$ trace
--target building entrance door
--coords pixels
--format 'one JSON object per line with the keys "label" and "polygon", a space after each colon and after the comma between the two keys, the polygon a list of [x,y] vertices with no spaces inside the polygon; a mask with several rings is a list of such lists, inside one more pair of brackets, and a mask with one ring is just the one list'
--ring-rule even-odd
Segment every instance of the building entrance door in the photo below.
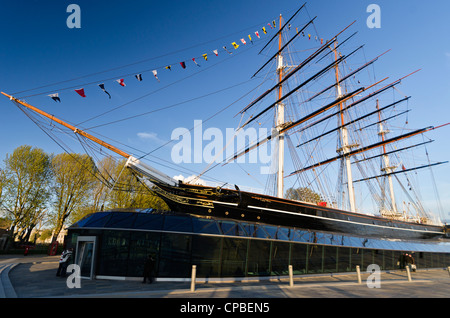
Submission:
{"label": "building entrance door", "polygon": [[96,236],[79,236],[77,240],[76,257],[76,263],[80,269],[80,277],[87,279],[93,279],[94,275],[95,256],[96,246]]}

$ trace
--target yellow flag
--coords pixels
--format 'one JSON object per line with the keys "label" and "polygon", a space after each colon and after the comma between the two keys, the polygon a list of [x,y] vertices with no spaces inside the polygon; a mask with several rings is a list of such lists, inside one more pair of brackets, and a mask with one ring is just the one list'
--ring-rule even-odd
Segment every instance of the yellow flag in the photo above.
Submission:
{"label": "yellow flag", "polygon": [[205,61],[207,61],[207,54],[203,54],[202,56],[204,57]]}
{"label": "yellow flag", "polygon": [[235,43],[237,42],[233,42],[232,44],[235,49],[236,49],[240,46],[239,45]]}
{"label": "yellow flag", "polygon": [[267,35],[267,32],[265,28],[266,27],[262,27],[262,29],[265,35],[266,33]]}

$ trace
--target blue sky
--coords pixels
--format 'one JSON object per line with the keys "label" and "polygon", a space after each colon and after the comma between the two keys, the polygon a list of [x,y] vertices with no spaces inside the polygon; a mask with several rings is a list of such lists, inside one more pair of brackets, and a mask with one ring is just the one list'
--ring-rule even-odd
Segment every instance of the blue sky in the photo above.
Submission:
{"label": "blue sky", "polygon": [[[106,135],[116,141],[149,152],[170,140],[172,131],[179,127],[192,128],[196,119],[205,119],[222,110],[221,114],[204,123],[204,128],[215,127],[223,130],[237,127],[240,119],[232,117],[247,104],[251,95],[237,102],[239,97],[258,85],[257,80],[249,81],[252,74],[264,63],[267,56],[256,54],[265,42],[256,40],[253,32],[282,15],[287,19],[304,1],[281,0],[175,1],[84,1],[80,0],[60,1],[3,0],[0,12],[0,35],[3,42],[0,52],[0,90],[9,93],[22,92],[15,95],[40,108],[73,123],[82,123],[84,129],[102,125],[89,131]],[[420,1],[310,0],[307,5],[307,12],[311,17],[318,16],[314,24],[321,38],[329,38],[356,19],[351,32],[359,31],[354,43],[365,44],[364,52],[368,59],[391,49],[376,66],[377,76],[397,79],[417,69],[421,71],[403,82],[400,89],[413,98],[409,105],[414,109],[409,118],[413,127],[437,126],[450,121],[450,26],[447,22],[450,3],[444,0],[437,0],[430,3]],[[2,160],[18,146],[28,144],[41,148],[50,153],[61,153],[61,149],[6,98],[0,99],[0,156]],[[450,160],[450,126],[426,134],[437,141],[427,148],[434,161]],[[210,176],[225,182],[244,184],[258,188],[266,181],[255,182],[255,178],[249,178],[239,167],[215,170]],[[434,170],[442,202],[450,205],[450,167],[444,164]],[[381,5],[381,29],[368,29],[366,7],[372,3]],[[81,7],[81,29],[68,29],[66,7],[73,2]],[[249,34],[255,39],[255,48],[248,44],[234,51],[230,42],[238,42]],[[113,124],[103,125],[116,120],[173,105],[168,109]],[[152,153],[158,158],[169,160],[173,143]],[[188,169],[201,172],[207,163],[184,165]],[[164,166],[155,167],[172,176],[181,173]],[[46,95],[58,92],[62,103],[55,103]],[[82,99],[73,89],[84,87],[87,97]],[[96,86],[102,82],[111,95],[111,99]],[[186,103],[182,102],[224,89],[224,91]],[[135,73],[142,73],[144,80],[140,83],[133,77]],[[122,87],[114,81],[123,77],[127,87]],[[303,13],[297,23],[306,23],[307,14]],[[231,57],[221,47],[225,46],[235,54]],[[157,70],[160,83],[153,77],[152,70]],[[187,67],[184,71],[178,63],[185,60]],[[196,67],[192,60],[194,56],[202,67]],[[172,65],[172,71],[164,70],[165,65]],[[213,49],[219,49],[219,57],[214,56]],[[208,53],[208,62],[202,59],[204,53]],[[88,119],[104,113],[108,113],[94,119]]]}

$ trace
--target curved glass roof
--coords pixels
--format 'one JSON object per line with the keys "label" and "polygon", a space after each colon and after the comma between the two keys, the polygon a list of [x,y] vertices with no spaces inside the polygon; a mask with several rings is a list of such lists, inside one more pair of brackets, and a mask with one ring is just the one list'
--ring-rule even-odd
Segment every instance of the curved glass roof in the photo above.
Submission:
{"label": "curved glass roof", "polygon": [[450,253],[450,240],[430,241],[425,240],[419,241],[414,241],[374,238],[368,238],[345,235],[338,233],[329,233],[313,231],[290,227],[278,226],[210,217],[208,218],[187,214],[171,212],[163,212],[150,209],[125,212],[117,210],[93,213],[73,224],[69,229],[92,228],[147,231],[158,231],[199,235],[212,235],[259,239],[326,245],[361,248],[406,251]]}

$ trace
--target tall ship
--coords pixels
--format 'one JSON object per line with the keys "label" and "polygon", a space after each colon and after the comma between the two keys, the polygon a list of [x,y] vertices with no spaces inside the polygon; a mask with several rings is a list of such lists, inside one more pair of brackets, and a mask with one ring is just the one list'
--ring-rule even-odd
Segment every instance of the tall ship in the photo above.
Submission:
{"label": "tall ship", "polygon": [[[236,135],[249,127],[256,127],[269,123],[271,127],[269,135],[247,145],[222,162],[223,168],[264,145],[273,144],[272,159],[268,175],[271,193],[264,194],[247,191],[229,179],[227,184],[207,186],[177,180],[143,162],[139,156],[130,154],[105,141],[30,104],[6,93],[2,93],[23,110],[30,111],[70,130],[81,140],[90,140],[126,159],[126,165],[148,189],[162,198],[172,211],[199,216],[292,227],[314,231],[321,231],[379,238],[440,240],[448,238],[448,228],[420,203],[407,174],[446,163],[436,162],[406,167],[400,155],[425,147],[431,140],[418,137],[443,126],[410,129],[403,126],[398,134],[391,131],[393,121],[407,118],[409,96],[397,96],[397,87],[412,73],[393,81],[388,78],[374,80],[374,76],[365,75],[386,52],[359,62],[363,46],[354,47],[355,35],[353,22],[328,39],[310,37],[315,18],[296,27],[295,18],[305,8],[304,4],[286,21],[281,16],[273,23],[274,35],[268,38],[262,50],[269,57],[265,64],[255,66],[254,78],[271,76],[268,87],[238,113],[241,119]],[[295,55],[295,42],[303,37],[315,42],[314,48]],[[373,200],[372,205],[358,203],[355,187],[362,188]],[[295,178],[297,187],[286,189],[285,182],[289,178]],[[288,153],[292,155],[293,171],[287,171],[286,161]],[[410,201],[398,200],[399,189]],[[300,60],[293,59],[302,55]]]}

